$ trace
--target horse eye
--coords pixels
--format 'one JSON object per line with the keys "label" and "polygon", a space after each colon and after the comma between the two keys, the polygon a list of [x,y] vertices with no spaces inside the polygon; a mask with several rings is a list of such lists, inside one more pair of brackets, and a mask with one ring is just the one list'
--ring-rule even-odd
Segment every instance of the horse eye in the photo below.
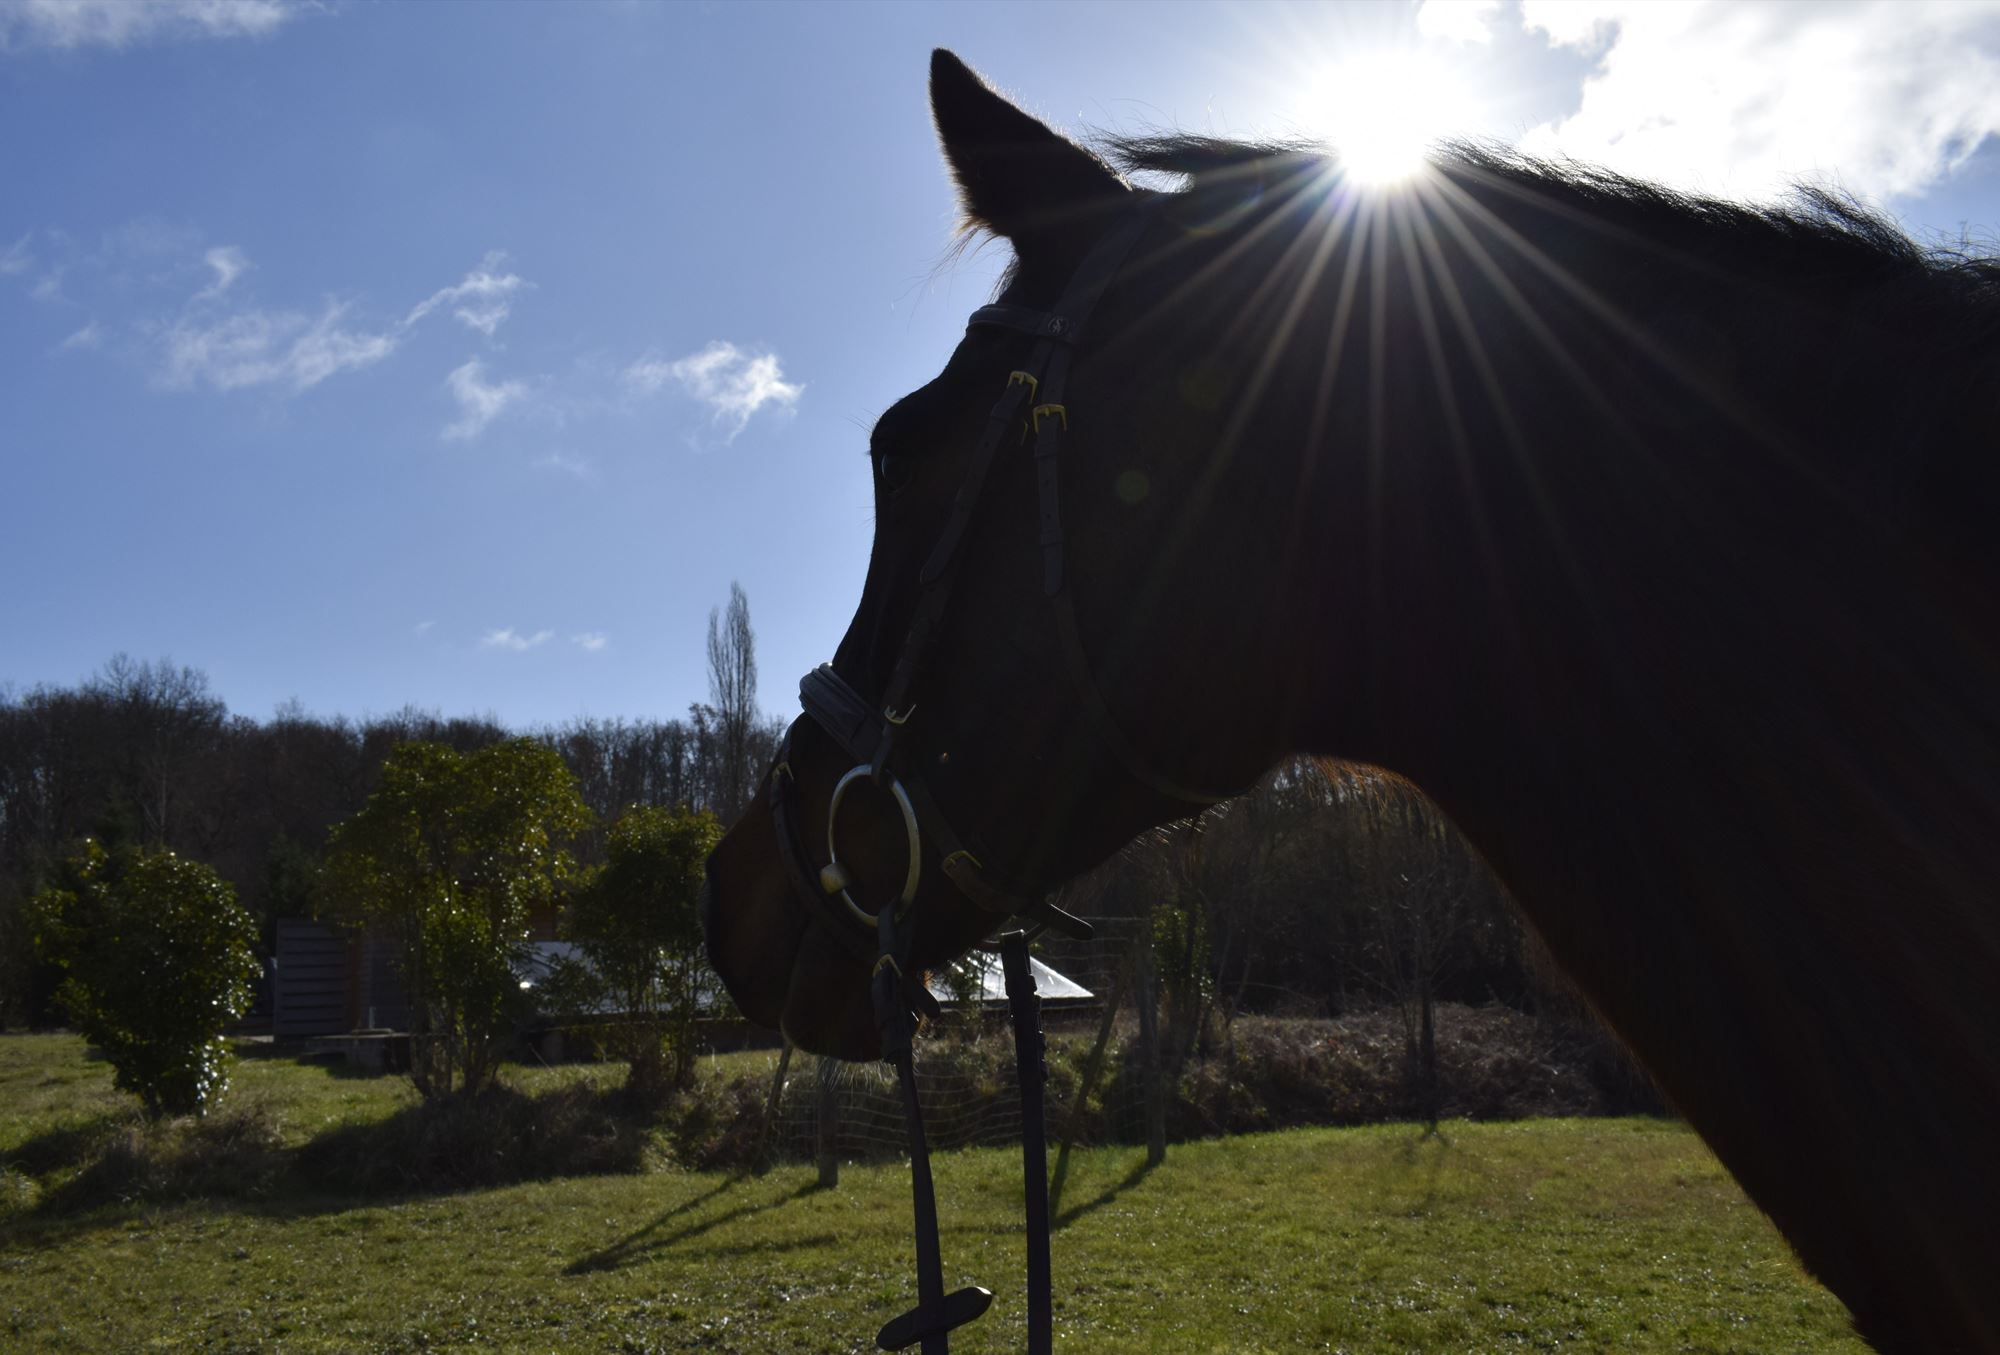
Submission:
{"label": "horse eye", "polygon": [[878,459],[877,468],[884,488],[892,493],[899,491],[907,485],[913,474],[914,466],[912,460],[905,456],[886,454]]}

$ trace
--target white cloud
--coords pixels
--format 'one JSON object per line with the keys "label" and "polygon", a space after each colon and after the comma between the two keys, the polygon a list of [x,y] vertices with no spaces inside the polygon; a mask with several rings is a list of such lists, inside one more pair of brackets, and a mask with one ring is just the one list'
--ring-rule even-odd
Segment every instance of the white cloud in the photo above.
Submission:
{"label": "white cloud", "polygon": [[1734,0],[1672,5],[1643,0],[1523,0],[1525,27],[1597,59],[1576,114],[1532,129],[1520,144],[1531,153],[1564,154],[1685,187],[1743,198],[1777,197],[1798,180],[1829,180],[1870,198],[1920,194],[1966,161],[1984,138],[2000,131],[2000,5],[1889,2],[1820,6]]}
{"label": "white cloud", "polygon": [[584,632],[571,637],[573,643],[588,652],[600,652],[608,646],[608,636],[603,632]]}
{"label": "white cloud", "polygon": [[487,253],[480,267],[468,273],[461,283],[440,290],[413,308],[404,321],[405,327],[414,324],[441,306],[453,305],[456,319],[490,338],[510,314],[512,293],[528,285],[516,274],[499,272],[507,257],[501,250]]}
{"label": "white cloud", "polygon": [[1445,41],[1478,44],[1491,43],[1493,25],[1500,12],[1500,0],[1423,0],[1416,14],[1415,27],[1421,37]]}
{"label": "white cloud", "polygon": [[[208,285],[192,295],[177,320],[153,330],[162,337],[163,359],[155,383],[170,390],[205,385],[224,391],[274,384],[300,392],[340,372],[366,366],[389,356],[401,345],[411,325],[441,305],[457,303],[459,319],[489,335],[507,315],[507,296],[524,284],[518,277],[493,271],[504,256],[494,252],[459,285],[436,292],[401,321],[372,332],[346,327],[347,304],[330,300],[316,319],[302,313],[251,307],[220,314],[222,307],[242,304],[237,282],[254,266],[240,246],[207,248],[202,259],[213,276]],[[528,394],[519,382],[486,383],[480,362],[472,361],[451,372],[447,383],[460,405],[461,417],[443,431],[447,438],[474,438],[504,409]],[[123,230],[150,251],[177,240],[144,222]],[[25,250],[25,238],[7,257]]]}
{"label": "white cloud", "polygon": [[476,437],[509,406],[524,398],[528,392],[527,385],[518,381],[505,381],[492,385],[485,381],[483,363],[476,357],[452,371],[447,379],[447,385],[460,407],[461,417],[442,431],[446,439],[470,439]]}
{"label": "white cloud", "polygon": [[104,335],[101,326],[94,319],[65,338],[56,348],[60,352],[94,350],[102,346]]}
{"label": "white cloud", "polygon": [[42,276],[30,290],[30,295],[33,299],[43,301],[62,300],[62,284],[68,265],[58,264]]}
{"label": "white cloud", "polygon": [[421,638],[427,635],[436,625],[435,620],[425,620],[416,624],[413,628],[414,635]]}
{"label": "white cloud", "polygon": [[771,352],[748,353],[728,341],[714,340],[698,352],[669,362],[649,355],[633,363],[623,374],[628,385],[644,393],[656,393],[670,381],[679,383],[690,395],[710,407],[715,421],[728,427],[727,440],[733,441],[754,414],[767,405],[789,410],[795,406],[805,386],[783,381],[779,357]]}
{"label": "white cloud", "polygon": [[156,382],[167,389],[185,389],[204,384],[222,392],[267,384],[288,386],[294,392],[303,391],[338,373],[367,366],[393,353],[398,343],[395,334],[357,332],[341,327],[346,305],[329,301],[317,320],[298,313],[251,310],[208,323],[179,319],[165,334],[165,362]]}
{"label": "white cloud", "polygon": [[164,38],[199,38],[262,37],[306,11],[307,5],[289,0],[11,0],[0,8],[0,50],[46,47],[63,49],[92,46],[120,48],[142,41]]}
{"label": "white cloud", "polygon": [[529,635],[518,633],[512,626],[488,632],[480,641],[482,647],[508,650],[515,652],[523,652],[541,645],[553,638],[553,632],[545,629]]}
{"label": "white cloud", "polygon": [[4,253],[0,253],[0,276],[11,276],[26,272],[35,266],[35,260],[29,248],[33,232],[28,232],[13,243]]}
{"label": "white cloud", "polygon": [[223,246],[209,249],[204,256],[204,261],[216,276],[212,283],[194,296],[194,302],[220,297],[250,266],[248,258],[238,246]]}

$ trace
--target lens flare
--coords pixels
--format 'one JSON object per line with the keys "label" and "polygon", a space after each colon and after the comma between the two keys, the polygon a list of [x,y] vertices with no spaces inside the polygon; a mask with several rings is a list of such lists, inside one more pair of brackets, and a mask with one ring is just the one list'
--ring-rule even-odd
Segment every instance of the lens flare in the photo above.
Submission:
{"label": "lens flare", "polygon": [[1438,138],[1467,132],[1472,124],[1468,103],[1447,71],[1425,51],[1394,48],[1351,54],[1313,80],[1314,126],[1334,148],[1346,177],[1355,182],[1377,187],[1406,181],[1424,166],[1427,152]]}

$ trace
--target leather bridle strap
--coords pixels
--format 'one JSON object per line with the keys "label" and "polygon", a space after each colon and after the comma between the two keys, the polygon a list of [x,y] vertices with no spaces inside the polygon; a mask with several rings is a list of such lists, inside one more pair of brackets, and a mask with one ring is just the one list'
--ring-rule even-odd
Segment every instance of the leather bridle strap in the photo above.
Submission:
{"label": "leather bridle strap", "polygon": [[884,693],[883,709],[906,713],[909,693],[925,664],[954,590],[958,552],[975,513],[1000,447],[1021,426],[1023,403],[1028,405],[1027,423],[1037,437],[1038,492],[1043,502],[1042,537],[1045,554],[1053,530],[1058,569],[1061,551],[1059,515],[1052,517],[1054,457],[1060,443],[1051,443],[1045,455],[1039,437],[1042,419],[1067,424],[1060,398],[1067,370],[1086,319],[1153,218],[1153,203],[1147,202],[1098,240],[1084,257],[1052,313],[1004,303],[978,308],[968,319],[968,328],[1003,328],[1030,335],[1038,340],[1022,367],[1015,369],[990,414],[953,502],[952,510],[920,572],[921,594],[906,639]]}
{"label": "leather bridle strap", "polygon": [[[1039,541],[1043,557],[1043,591],[1053,604],[1061,649],[1086,722],[1097,740],[1135,781],[1168,798],[1204,807],[1236,796],[1245,787],[1217,790],[1196,786],[1162,773],[1123,732],[1095,680],[1083,643],[1067,572],[1066,537],[1062,511],[1062,455],[1069,428],[1065,394],[1070,365],[1082,333],[1082,318],[1090,314],[1115,274],[1115,267],[1091,275],[1087,260],[1055,314],[1044,315],[1013,306],[991,306],[975,312],[969,323],[995,325],[1037,334],[1061,336],[1039,371],[1039,383],[1030,419],[1037,486]],[[1099,242],[1121,259],[1153,217],[1150,203]]]}
{"label": "leather bridle strap", "polygon": [[1000,952],[1015,1041],[1017,1077],[1023,1121],[1023,1173],[1025,1193],[1028,1349],[1031,1355],[1048,1355],[1052,1348],[1052,1276],[1046,1142],[1045,1086],[1049,1076],[1039,998],[1032,975],[1027,932],[1015,931],[1003,938]]}
{"label": "leather bridle strap", "polygon": [[940,1240],[934,1190],[914,1066],[914,1042],[917,1010],[936,1016],[939,1006],[919,977],[907,973],[908,936],[898,925],[895,907],[884,905],[878,916],[879,957],[870,981],[874,1013],[881,1036],[883,1058],[896,1067],[911,1157],[913,1209],[919,1296],[917,1305],[883,1326],[876,1337],[879,1349],[894,1351],[920,1342],[923,1355],[949,1355],[948,1332],[982,1315],[993,1300],[990,1291],[971,1285],[947,1295],[943,1292]]}
{"label": "leather bridle strap", "polygon": [[[876,1017],[882,1032],[884,1058],[896,1068],[910,1147],[919,1297],[917,1305],[883,1326],[876,1337],[879,1349],[895,1351],[920,1342],[924,1355],[948,1355],[948,1332],[984,1314],[992,1300],[991,1291],[972,1285],[944,1295],[937,1212],[914,1064],[915,1008],[937,1014],[937,1004],[926,988],[906,974],[898,955],[907,945],[890,908],[884,908],[878,930],[882,952],[871,981]],[[1046,1043],[1028,948],[1035,932],[1014,930],[998,943],[1015,1044],[1017,1079],[1023,1118],[1022,1154],[1025,1197],[1028,1355],[1051,1355],[1053,1315],[1045,1101]]]}

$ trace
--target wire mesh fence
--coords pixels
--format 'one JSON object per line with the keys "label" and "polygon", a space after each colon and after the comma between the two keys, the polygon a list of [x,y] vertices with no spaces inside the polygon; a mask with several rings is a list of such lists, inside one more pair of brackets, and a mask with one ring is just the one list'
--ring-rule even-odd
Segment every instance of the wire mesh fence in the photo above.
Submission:
{"label": "wire mesh fence", "polygon": [[[1656,1113],[1664,1107],[1613,1039],[1591,1024],[1499,1005],[1440,1004],[1436,1011],[1436,1068],[1420,1078],[1404,1014],[1393,1006],[1357,1007],[1332,1016],[1313,995],[1279,992],[1267,1014],[1234,1013],[1223,1000],[1176,1030],[1161,1012],[1151,1047],[1142,1033],[1133,962],[1145,923],[1129,917],[1096,917],[1092,940],[1037,945],[1037,958],[1091,991],[1084,1002],[1044,1007],[1048,1039],[1047,1124],[1052,1143],[1072,1137],[1078,1146],[1146,1142],[1150,1130],[1175,1140],[1310,1124],[1348,1124],[1426,1117],[1426,1110],[1482,1118],[1543,1114]],[[761,1159],[834,1162],[898,1159],[908,1153],[900,1091],[893,1069],[881,1064],[842,1064],[796,1053],[784,1063],[782,1086],[770,1083]],[[919,1036],[915,1069],[928,1140],[937,1150],[1016,1144],[1024,1131],[1013,1039],[1004,1004],[949,1010]],[[1100,1034],[1107,1036],[1095,1079],[1089,1071]]]}
{"label": "wire mesh fence", "polygon": [[[939,1150],[1018,1143],[1023,1127],[1014,1039],[1004,1004],[988,1002],[981,1007],[951,1010],[919,1034],[915,1063],[918,1093],[930,1146]],[[800,1054],[788,1063],[778,1092],[767,1146],[771,1156],[794,1159],[878,1160],[900,1156],[908,1151],[900,1091],[894,1070],[886,1064],[850,1064]],[[1091,918],[1097,932],[1090,941],[1037,944],[1037,957],[1092,993],[1089,999],[1043,1011],[1050,1042],[1047,1120],[1053,1137],[1070,1127],[1086,1061],[1106,1009],[1119,995],[1120,973],[1131,953],[1138,925],[1132,918]],[[1139,1090],[1110,1075],[1108,1050],[1105,1071],[1091,1099],[1111,1119],[1137,1120]],[[1076,1125],[1085,1141],[1103,1136],[1092,1130],[1103,1114]],[[1107,1090],[1118,1105],[1105,1103]]]}

